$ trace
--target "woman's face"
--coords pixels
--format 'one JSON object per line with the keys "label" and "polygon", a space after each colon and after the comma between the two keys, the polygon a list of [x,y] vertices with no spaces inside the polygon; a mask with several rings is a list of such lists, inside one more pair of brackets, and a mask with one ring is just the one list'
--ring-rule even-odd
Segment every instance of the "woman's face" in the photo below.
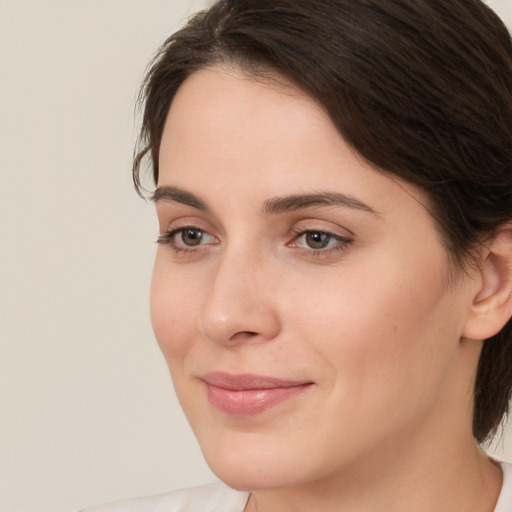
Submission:
{"label": "woman's face", "polygon": [[161,146],[159,185],[155,196],[161,235],[153,276],[151,310],[155,333],[171,372],[178,397],[214,473],[234,487],[249,489],[286,486],[321,480],[378,455],[398,454],[403,447],[422,449],[439,431],[465,427],[470,434],[471,382],[475,359],[461,357],[460,339],[475,287],[469,278],[455,286],[449,283],[447,257],[423,197],[411,186],[370,168],[350,149],[315,102],[291,86],[260,82],[233,70],[214,68],[193,74],[178,91],[167,118]]}

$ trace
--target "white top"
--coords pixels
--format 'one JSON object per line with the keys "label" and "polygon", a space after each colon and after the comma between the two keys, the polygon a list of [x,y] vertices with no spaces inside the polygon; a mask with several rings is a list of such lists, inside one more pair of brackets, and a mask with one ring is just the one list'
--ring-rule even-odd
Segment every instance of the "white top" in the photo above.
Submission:
{"label": "white top", "polygon": [[[117,502],[87,509],[81,512],[243,512],[250,493],[236,491],[220,482],[212,484],[180,490],[161,495]],[[512,464],[501,463],[503,474],[503,486],[494,512],[512,512]]]}
{"label": "white top", "polygon": [[249,493],[237,491],[230,488],[222,482],[174,491],[166,494],[121,501],[86,509],[81,512],[243,512],[249,497]]}
{"label": "white top", "polygon": [[512,464],[502,462],[501,465],[503,472],[503,483],[501,492],[494,512],[512,512]]}

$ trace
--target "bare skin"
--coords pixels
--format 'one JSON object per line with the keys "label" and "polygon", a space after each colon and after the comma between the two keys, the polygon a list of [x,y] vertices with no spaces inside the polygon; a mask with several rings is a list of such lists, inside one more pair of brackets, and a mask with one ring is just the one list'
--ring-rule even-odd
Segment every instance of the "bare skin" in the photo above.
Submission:
{"label": "bare skin", "polygon": [[[483,340],[500,330],[510,312],[497,306],[506,300],[511,255],[499,240],[482,251],[482,270],[460,275],[456,285],[449,279],[450,263],[422,194],[412,186],[372,169],[347,146],[323,111],[311,99],[290,85],[259,82],[233,69],[215,68],[194,73],[178,91],[167,118],[161,146],[159,187],[155,195],[161,235],[152,282],[152,319],[155,333],[170,370],[178,396],[211,469],[232,488],[252,491],[246,512],[299,512],[304,511],[343,512],[492,512],[501,486],[501,472],[476,445],[471,432],[473,381]],[[292,397],[255,413],[251,402],[237,414],[212,401],[207,377],[212,371],[230,375],[256,375],[306,384]],[[509,254],[506,264],[494,265],[503,254]]]}

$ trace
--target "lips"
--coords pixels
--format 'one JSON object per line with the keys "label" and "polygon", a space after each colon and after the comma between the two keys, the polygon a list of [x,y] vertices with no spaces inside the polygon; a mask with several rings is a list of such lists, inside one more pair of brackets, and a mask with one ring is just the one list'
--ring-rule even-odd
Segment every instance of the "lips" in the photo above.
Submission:
{"label": "lips", "polygon": [[251,416],[262,412],[307,390],[313,383],[309,381],[284,380],[270,377],[248,374],[234,375],[221,372],[212,372],[201,377],[206,385],[208,399],[211,405],[225,414],[237,416]]}

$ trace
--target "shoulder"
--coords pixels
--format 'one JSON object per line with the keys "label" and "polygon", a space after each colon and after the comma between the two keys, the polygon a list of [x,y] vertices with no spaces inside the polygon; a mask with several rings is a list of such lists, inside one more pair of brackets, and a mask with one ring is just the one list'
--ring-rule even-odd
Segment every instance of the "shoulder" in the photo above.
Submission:
{"label": "shoulder", "polygon": [[512,464],[503,462],[500,463],[503,473],[503,483],[501,492],[494,512],[512,512]]}
{"label": "shoulder", "polygon": [[242,512],[248,499],[248,493],[236,491],[219,482],[213,484],[179,490],[165,494],[116,502],[86,509],[80,512]]}

